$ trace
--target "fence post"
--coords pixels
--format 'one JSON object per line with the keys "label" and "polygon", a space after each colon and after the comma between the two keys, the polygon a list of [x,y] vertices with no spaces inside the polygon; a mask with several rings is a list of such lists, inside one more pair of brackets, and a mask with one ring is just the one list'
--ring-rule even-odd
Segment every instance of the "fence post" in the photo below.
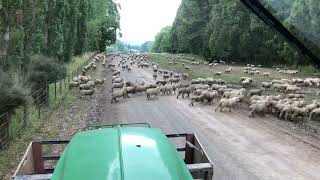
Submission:
{"label": "fence post", "polygon": [[62,82],[61,81],[63,80],[59,80],[59,84],[60,88],[59,86],[60,90],[60,95],[62,92]]}
{"label": "fence post", "polygon": [[27,125],[28,117],[28,108],[27,103],[24,103],[23,108],[23,127],[24,129]]}
{"label": "fence post", "polygon": [[8,143],[9,133],[9,114],[8,112],[6,113],[1,115],[0,118],[0,149],[4,149],[7,143]]}
{"label": "fence post", "polygon": [[40,115],[41,109],[40,105],[38,108],[38,119],[40,119],[41,115],[40,117],[41,113]]}
{"label": "fence post", "polygon": [[56,101],[56,87],[57,89],[56,85],[56,81],[54,84],[54,89],[55,99]]}

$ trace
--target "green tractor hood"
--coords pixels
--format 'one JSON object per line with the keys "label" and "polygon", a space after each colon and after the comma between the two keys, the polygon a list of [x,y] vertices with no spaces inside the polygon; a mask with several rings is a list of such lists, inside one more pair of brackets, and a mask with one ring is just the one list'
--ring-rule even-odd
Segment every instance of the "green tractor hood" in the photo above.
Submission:
{"label": "green tractor hood", "polygon": [[127,127],[115,126],[117,127],[85,131],[81,132],[75,135],[66,148],[61,156],[53,173],[52,180],[152,180],[186,180],[193,179],[180,155],[177,151],[175,147],[159,129],[136,127]]}

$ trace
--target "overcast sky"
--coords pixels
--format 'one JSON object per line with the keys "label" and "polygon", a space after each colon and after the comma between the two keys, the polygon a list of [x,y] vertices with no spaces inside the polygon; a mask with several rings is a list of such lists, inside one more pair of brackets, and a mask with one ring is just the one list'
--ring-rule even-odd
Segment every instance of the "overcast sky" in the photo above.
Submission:
{"label": "overcast sky", "polygon": [[121,40],[133,44],[140,44],[146,41],[153,40],[156,34],[164,27],[168,25],[172,25],[178,8],[182,0],[117,0],[116,2],[120,3],[121,7],[120,14],[121,17],[120,22],[122,36]]}

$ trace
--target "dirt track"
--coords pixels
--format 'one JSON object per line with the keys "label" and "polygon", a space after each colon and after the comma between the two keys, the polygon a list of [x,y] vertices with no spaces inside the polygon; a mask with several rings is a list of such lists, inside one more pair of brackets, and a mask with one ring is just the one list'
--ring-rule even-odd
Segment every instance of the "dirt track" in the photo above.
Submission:
{"label": "dirt track", "polygon": [[[105,91],[106,99],[105,104],[101,105],[103,108],[103,123],[122,122],[120,123],[133,122],[147,122],[153,127],[161,128],[164,133],[171,133],[192,132],[198,135],[207,152],[215,166],[214,179],[241,179],[245,180],[252,179],[261,179],[266,180],[275,179],[284,180],[282,179],[316,180],[320,179],[320,149],[313,145],[318,143],[318,140],[308,137],[301,136],[294,131],[277,127],[276,124],[270,123],[268,119],[260,118],[249,118],[248,114],[237,111],[235,112],[214,112],[214,106],[196,104],[193,108],[189,106],[189,100],[180,98],[177,101],[176,96],[162,96],[158,99],[147,101],[145,94],[137,95],[125,100],[119,99],[120,103],[110,104],[109,93],[111,82],[105,84],[106,93]],[[135,66],[131,72],[122,72],[121,76],[125,79],[133,81],[143,81],[147,83],[153,83],[151,69],[142,69]],[[110,76],[110,70],[108,70],[108,76]]]}

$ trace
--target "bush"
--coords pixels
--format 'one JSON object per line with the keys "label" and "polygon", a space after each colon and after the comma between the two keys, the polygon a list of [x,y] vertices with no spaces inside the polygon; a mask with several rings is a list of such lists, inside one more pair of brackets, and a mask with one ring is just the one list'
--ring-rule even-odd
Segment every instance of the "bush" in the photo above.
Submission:
{"label": "bush", "polygon": [[66,68],[65,64],[54,59],[40,55],[36,55],[31,57],[31,63],[29,69],[29,74],[27,80],[31,87],[31,92],[34,99],[37,99],[36,103],[41,104],[48,101],[48,93],[46,87],[50,84],[56,82],[61,79],[63,79],[66,75]]}
{"label": "bush", "polygon": [[22,105],[26,102],[27,96],[27,91],[25,90],[16,83],[15,83],[14,79],[10,78],[7,74],[0,69],[0,114],[6,112],[11,112],[16,108],[21,105]]}

